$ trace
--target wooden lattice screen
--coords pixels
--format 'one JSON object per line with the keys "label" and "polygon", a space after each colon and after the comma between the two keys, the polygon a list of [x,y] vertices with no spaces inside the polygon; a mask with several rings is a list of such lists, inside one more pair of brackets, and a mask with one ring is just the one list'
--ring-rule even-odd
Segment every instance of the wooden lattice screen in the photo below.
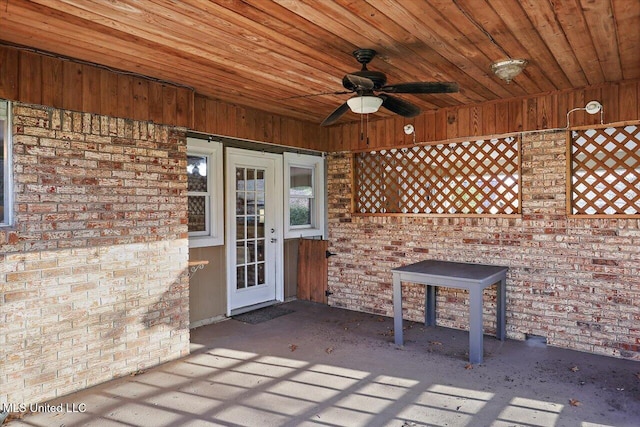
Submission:
{"label": "wooden lattice screen", "polygon": [[418,214],[518,214],[520,210],[519,183],[519,140],[512,137],[488,140],[435,145],[415,146],[408,148],[383,150],[375,152],[354,153],[355,173],[355,183],[354,204],[356,212],[366,214],[393,213]]}
{"label": "wooden lattice screen", "polygon": [[570,193],[571,207],[570,213],[576,215],[640,215],[640,127],[633,125],[616,128],[612,127],[597,129],[577,130],[571,132],[571,184]]}

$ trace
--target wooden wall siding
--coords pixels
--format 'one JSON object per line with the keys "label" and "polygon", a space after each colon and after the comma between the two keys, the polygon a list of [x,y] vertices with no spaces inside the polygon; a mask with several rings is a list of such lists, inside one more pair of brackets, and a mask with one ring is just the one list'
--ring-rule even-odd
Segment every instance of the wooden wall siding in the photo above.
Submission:
{"label": "wooden wall siding", "polygon": [[120,73],[103,68],[0,45],[0,98],[28,103],[84,112],[184,127],[197,131],[304,148],[326,150],[329,131],[317,124],[279,116],[253,109],[216,101],[194,93],[192,89],[155,81],[138,76]]}
{"label": "wooden wall siding", "polygon": [[[66,109],[185,127],[196,131],[324,151],[352,151],[412,145],[414,136],[404,134],[402,127],[409,122],[415,125],[417,142],[441,141],[479,136],[499,135],[514,132],[560,128],[566,127],[566,114],[571,108],[582,107],[593,98],[603,103],[605,124],[640,119],[640,81],[626,81],[509,100],[495,101],[470,106],[452,107],[424,113],[412,120],[396,116],[376,120],[360,121],[324,128],[315,123],[306,122],[208,98],[189,89],[155,81],[137,76],[118,73],[99,67],[65,60],[0,45],[0,98]],[[577,111],[571,115],[571,126],[598,124],[600,116]]]}
{"label": "wooden wall siding", "polygon": [[[421,114],[413,119],[394,117],[361,123],[356,122],[330,127],[329,152],[352,151],[412,145],[414,136],[404,134],[402,126],[411,122],[415,128],[417,142],[430,142],[452,140],[470,137],[498,135],[515,132],[562,128],[566,127],[567,112],[574,108],[583,107],[591,100],[599,100],[603,105],[605,123],[615,123],[640,119],[640,81],[631,81],[608,84],[576,90],[559,92],[505,101],[492,102],[470,106],[446,108]],[[570,115],[571,127],[599,124],[600,114],[589,115],[582,111],[576,111]]]}
{"label": "wooden wall siding", "polygon": [[0,98],[70,110],[165,124],[184,127],[190,127],[193,115],[193,91],[188,88],[175,86],[131,75],[118,73],[102,68],[2,46],[0,46]]}
{"label": "wooden wall siding", "polygon": [[213,134],[226,135],[244,139],[268,142],[284,145],[323,151],[328,151],[328,141],[329,131],[315,123],[305,122],[290,118],[275,115],[249,108],[233,105],[212,99],[196,94],[194,104],[194,118],[193,129],[201,132]]}

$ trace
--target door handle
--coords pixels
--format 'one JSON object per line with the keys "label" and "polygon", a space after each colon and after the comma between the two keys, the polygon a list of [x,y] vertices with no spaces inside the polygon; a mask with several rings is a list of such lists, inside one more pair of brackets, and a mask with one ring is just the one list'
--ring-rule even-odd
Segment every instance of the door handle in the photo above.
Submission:
{"label": "door handle", "polygon": [[272,238],[271,237],[270,242],[273,243],[277,242],[277,238]]}

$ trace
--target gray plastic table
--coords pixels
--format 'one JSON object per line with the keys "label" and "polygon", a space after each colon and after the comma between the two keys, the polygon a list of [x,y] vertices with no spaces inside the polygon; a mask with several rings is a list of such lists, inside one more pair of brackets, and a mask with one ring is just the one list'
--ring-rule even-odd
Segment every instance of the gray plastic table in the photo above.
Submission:
{"label": "gray plastic table", "polygon": [[509,267],[499,266],[431,260],[426,260],[420,262],[392,269],[393,282],[394,336],[396,345],[403,345],[401,282],[407,282],[425,285],[425,325],[430,326],[435,325],[435,287],[441,286],[468,290],[470,302],[469,331],[469,363],[482,363],[483,357],[483,341],[482,298],[484,289],[497,283],[496,331],[497,339],[505,340],[506,275]]}

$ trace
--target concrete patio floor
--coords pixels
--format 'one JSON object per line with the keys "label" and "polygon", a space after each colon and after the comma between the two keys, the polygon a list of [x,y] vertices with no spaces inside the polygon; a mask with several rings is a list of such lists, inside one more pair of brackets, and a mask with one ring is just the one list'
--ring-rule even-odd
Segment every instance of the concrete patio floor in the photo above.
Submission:
{"label": "concrete patio floor", "polygon": [[541,343],[508,340],[503,342],[485,335],[485,358],[483,364],[469,365],[467,359],[468,336],[467,332],[406,322],[405,346],[399,350],[393,343],[393,319],[298,301],[283,304],[295,312],[257,324],[230,320],[192,330],[192,354],[185,358],[49,402],[77,412],[37,412],[9,422],[8,426],[105,426],[493,426],[614,426],[625,427],[640,426],[640,363],[548,347]]}

